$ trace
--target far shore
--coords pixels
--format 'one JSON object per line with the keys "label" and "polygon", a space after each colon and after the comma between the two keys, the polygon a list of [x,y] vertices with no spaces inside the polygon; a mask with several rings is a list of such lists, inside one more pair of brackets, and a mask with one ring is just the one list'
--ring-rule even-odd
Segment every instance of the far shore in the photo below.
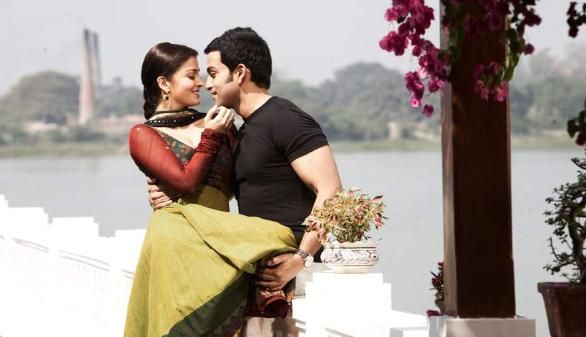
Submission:
{"label": "far shore", "polygon": [[[126,144],[106,143],[59,143],[57,144],[17,145],[7,146],[0,146],[0,159],[13,158],[39,157],[48,158],[77,157],[121,156],[129,154]],[[441,152],[441,144],[440,140],[434,141],[401,139],[392,141],[387,140],[367,141],[334,141],[330,143],[335,153],[370,152]],[[541,137],[515,136],[511,138],[511,151],[575,151],[577,147],[569,137]]]}

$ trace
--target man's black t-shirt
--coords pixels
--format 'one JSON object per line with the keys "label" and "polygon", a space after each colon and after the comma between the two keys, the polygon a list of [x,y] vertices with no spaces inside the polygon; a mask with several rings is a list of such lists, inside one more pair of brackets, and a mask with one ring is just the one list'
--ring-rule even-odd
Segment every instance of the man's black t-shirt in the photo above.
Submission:
{"label": "man's black t-shirt", "polygon": [[302,239],[304,231],[302,223],[311,211],[316,196],[297,175],[291,166],[291,162],[304,155],[327,144],[327,140],[319,125],[313,118],[289,101],[278,97],[272,97],[245,120],[239,131],[239,145],[234,153],[235,169],[234,189],[241,214],[260,217],[278,222],[292,229],[298,242]]}

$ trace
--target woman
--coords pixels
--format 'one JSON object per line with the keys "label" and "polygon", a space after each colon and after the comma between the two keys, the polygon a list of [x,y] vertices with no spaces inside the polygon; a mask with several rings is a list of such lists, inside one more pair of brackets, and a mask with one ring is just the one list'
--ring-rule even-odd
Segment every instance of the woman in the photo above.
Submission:
{"label": "woman", "polygon": [[[230,197],[231,149],[236,140],[233,124],[234,112],[225,108],[211,109],[206,115],[187,108],[200,104],[199,91],[203,85],[200,78],[196,51],[188,47],[169,43],[159,43],[147,53],[142,66],[142,83],[144,87],[144,110],[147,123],[132,128],[129,136],[130,154],[138,166],[148,177],[157,179],[182,193],[182,197],[169,206],[153,213],[145,237],[131,292],[125,330],[126,337],[195,336],[237,336],[243,324],[250,284],[255,270],[255,263],[264,257],[293,250],[296,245],[292,230],[277,223],[227,212]],[[283,296],[265,297],[266,302],[282,303]]]}

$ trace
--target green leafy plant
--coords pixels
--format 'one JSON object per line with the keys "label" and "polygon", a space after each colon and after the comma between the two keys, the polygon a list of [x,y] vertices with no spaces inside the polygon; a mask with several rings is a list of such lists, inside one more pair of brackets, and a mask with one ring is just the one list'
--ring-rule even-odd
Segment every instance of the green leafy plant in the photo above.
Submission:
{"label": "green leafy plant", "polygon": [[444,262],[442,261],[437,263],[437,272],[430,272],[432,276],[431,280],[432,288],[429,289],[434,291],[434,302],[439,311],[429,309],[431,310],[426,311],[428,317],[433,316],[441,316],[445,311],[445,295],[444,272]]}
{"label": "green leafy plant", "polygon": [[586,238],[586,158],[573,158],[572,161],[580,170],[578,172],[577,181],[565,184],[558,187],[553,190],[554,196],[547,198],[546,202],[554,208],[551,210],[547,210],[544,214],[548,217],[546,221],[547,224],[554,227],[553,234],[567,251],[560,252],[554,245],[553,239],[549,237],[549,243],[554,260],[552,264],[548,264],[543,268],[548,271],[553,275],[559,273],[570,281],[586,284],[586,258],[584,245]]}
{"label": "green leafy plant", "polygon": [[433,287],[430,289],[435,291],[434,296],[436,304],[439,302],[443,303],[445,301],[445,297],[444,274],[444,265],[443,260],[442,262],[438,262],[437,266],[438,268],[437,272],[431,272],[432,276],[431,282]]}
{"label": "green leafy plant", "polygon": [[377,196],[371,199],[367,194],[361,193],[359,189],[348,189],[339,192],[334,196],[326,200],[321,208],[315,208],[306,220],[307,228],[308,231],[317,231],[320,239],[324,244],[330,241],[335,240],[339,242],[355,242],[364,240],[369,238],[368,233],[373,225],[377,229],[383,226],[384,203],[382,201],[382,196]]}

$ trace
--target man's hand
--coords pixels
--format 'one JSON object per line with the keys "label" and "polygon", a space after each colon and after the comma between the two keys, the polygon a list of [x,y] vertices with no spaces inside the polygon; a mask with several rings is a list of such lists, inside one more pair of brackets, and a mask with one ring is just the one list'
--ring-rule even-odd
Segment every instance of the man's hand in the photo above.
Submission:
{"label": "man's hand", "polygon": [[154,210],[160,209],[169,205],[175,200],[181,196],[181,194],[175,191],[168,186],[164,184],[158,184],[158,181],[155,179],[147,178],[148,189],[148,199],[151,206]]}
{"label": "man's hand", "polygon": [[304,261],[302,257],[297,254],[291,253],[283,254],[274,257],[268,261],[266,266],[257,268],[256,274],[259,279],[256,284],[270,291],[275,291],[280,290],[304,268]]}

